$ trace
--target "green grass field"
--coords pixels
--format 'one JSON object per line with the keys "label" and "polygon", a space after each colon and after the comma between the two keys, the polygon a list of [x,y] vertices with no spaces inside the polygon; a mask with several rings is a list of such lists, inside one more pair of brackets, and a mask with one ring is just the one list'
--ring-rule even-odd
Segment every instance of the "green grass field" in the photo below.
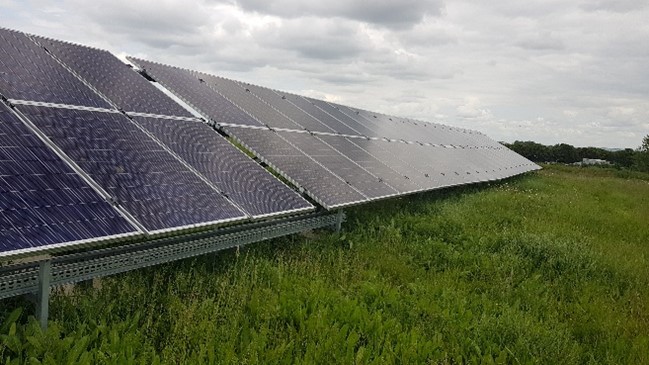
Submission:
{"label": "green grass field", "polygon": [[596,168],[588,169],[549,166],[537,173],[496,184],[450,189],[350,209],[341,235],[326,231],[280,239],[242,249],[156,267],[104,279],[101,291],[78,287],[72,294],[58,294],[52,299],[50,328],[43,334],[31,314],[33,310],[20,299],[0,301],[0,363],[99,364],[298,363],[346,364],[383,363],[452,363],[573,364],[578,363],[649,364],[649,176]]}

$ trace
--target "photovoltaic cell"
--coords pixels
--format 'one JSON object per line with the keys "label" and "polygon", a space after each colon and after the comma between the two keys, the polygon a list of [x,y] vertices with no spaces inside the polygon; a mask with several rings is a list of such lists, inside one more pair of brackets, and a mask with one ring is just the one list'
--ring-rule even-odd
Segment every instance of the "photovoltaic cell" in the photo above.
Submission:
{"label": "photovoltaic cell", "polygon": [[109,104],[62,66],[41,47],[22,33],[4,29],[0,29],[0,91],[6,98],[12,99],[51,103],[67,104],[103,108],[110,108]]}
{"label": "photovoltaic cell", "polygon": [[395,189],[389,186],[378,177],[372,175],[357,164],[317,138],[308,133],[281,132],[279,135],[293,145],[315,160],[333,173],[342,178],[350,185],[370,199],[375,199],[394,195],[398,193]]}
{"label": "photovoltaic cell", "polygon": [[[218,110],[209,115],[211,119],[233,127],[229,129],[249,147],[320,202],[326,194],[332,194],[334,189],[327,189],[317,185],[314,180],[298,182],[307,175],[294,167],[301,163],[315,164],[320,167],[308,170],[310,174],[330,173],[368,200],[398,194],[497,179],[535,168],[534,164],[524,159],[516,160],[515,154],[482,134],[474,131],[380,114],[226,79],[199,72],[181,70],[185,79],[191,80],[190,74],[198,79],[202,91],[191,81],[192,88],[184,87],[178,81],[171,89],[185,100],[199,100],[204,97],[203,105],[220,99],[219,104],[234,106],[235,110],[245,112],[243,117],[231,118],[232,111]],[[179,74],[173,68],[154,64],[151,69],[166,67],[165,72],[153,75],[169,85],[174,83],[164,80],[174,78],[167,74]],[[234,128],[239,125],[260,126],[262,123],[278,131],[275,135],[269,131]],[[338,199],[343,204],[359,200],[352,193],[350,197]],[[204,115],[208,107],[198,108]],[[334,204],[324,203],[328,207]]]}
{"label": "photovoltaic cell", "polygon": [[289,101],[316,118],[321,122],[336,132],[336,133],[350,135],[363,135],[358,131],[351,128],[322,110],[303,97],[296,95],[286,94],[286,96]]}
{"label": "photovoltaic cell", "polygon": [[367,201],[366,197],[356,190],[341,178],[325,168],[291,145],[276,132],[269,130],[245,128],[232,128],[227,128],[227,132],[248,149],[260,157],[274,169],[290,180],[297,186],[302,188],[311,197],[327,209],[335,208]]}
{"label": "photovoltaic cell", "polygon": [[322,110],[350,128],[355,131],[360,135],[370,137],[381,137],[379,132],[362,124],[343,113],[336,107],[325,101],[309,98],[304,98],[306,99]]}
{"label": "photovoltaic cell", "polygon": [[107,51],[44,38],[36,37],[37,41],[56,57],[64,63],[121,109],[127,112],[136,112],[170,116],[193,117],[190,113],[124,63]]}
{"label": "photovoltaic cell", "polygon": [[243,84],[245,88],[249,89],[252,93],[288,117],[302,128],[309,131],[317,132],[336,133],[336,131],[328,127],[312,116],[296,106],[285,97],[270,89],[248,84]]}
{"label": "photovoltaic cell", "polygon": [[146,73],[192,107],[217,123],[221,123],[262,127],[264,125],[253,118],[245,112],[212,89],[203,81],[203,82],[191,71],[130,57],[127,57],[130,61],[144,69]]}
{"label": "photovoltaic cell", "polygon": [[369,172],[378,177],[389,185],[394,188],[400,193],[408,193],[422,190],[423,188],[405,175],[399,173],[393,168],[389,166],[377,158],[353,143],[345,137],[336,136],[321,135],[317,137],[345,156],[349,158]]}
{"label": "photovoltaic cell", "polygon": [[208,84],[212,88],[224,96],[233,103],[247,112],[257,120],[266,125],[272,128],[281,128],[302,130],[302,127],[288,118],[254,95],[247,89],[237,82],[227,79],[203,73],[196,72],[197,76]]}
{"label": "photovoltaic cell", "polygon": [[81,168],[149,231],[169,230],[224,222],[246,218],[243,213],[158,144],[132,122],[121,114],[27,106],[18,106],[19,110],[25,115]]}
{"label": "photovoltaic cell", "polygon": [[254,217],[269,215],[286,214],[292,212],[301,211],[313,208],[311,204],[230,143],[207,124],[198,122],[138,117],[134,119],[189,164],[202,174],[249,214]]}
{"label": "photovoltaic cell", "polygon": [[0,256],[21,251],[45,249],[66,244],[80,243],[87,240],[114,237],[118,235],[133,234],[137,232],[120,214],[79,177],[74,171],[34,134],[4,105],[0,103]]}

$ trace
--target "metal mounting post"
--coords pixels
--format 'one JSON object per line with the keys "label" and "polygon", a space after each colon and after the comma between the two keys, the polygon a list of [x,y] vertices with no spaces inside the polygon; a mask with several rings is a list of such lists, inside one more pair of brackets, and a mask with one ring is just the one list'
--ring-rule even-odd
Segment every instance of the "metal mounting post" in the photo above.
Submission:
{"label": "metal mounting post", "polygon": [[336,219],[335,223],[332,227],[332,229],[336,232],[340,232],[342,228],[342,224],[345,218],[344,211],[341,209],[339,209],[336,214]]}
{"label": "metal mounting post", "polygon": [[36,316],[43,330],[47,329],[49,309],[50,282],[51,276],[51,260],[46,260],[41,262],[40,261],[38,276],[38,290],[36,294]]}

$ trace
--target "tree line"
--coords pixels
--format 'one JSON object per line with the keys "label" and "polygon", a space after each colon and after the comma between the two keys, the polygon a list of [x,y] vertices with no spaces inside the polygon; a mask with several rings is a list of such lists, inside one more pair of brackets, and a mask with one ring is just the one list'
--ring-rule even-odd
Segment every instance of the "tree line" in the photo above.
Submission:
{"label": "tree line", "polygon": [[563,143],[552,145],[545,145],[531,141],[516,141],[512,143],[507,143],[501,142],[502,144],[530,160],[535,162],[544,163],[554,162],[559,163],[573,163],[582,161],[583,158],[596,159],[600,159],[608,161],[617,167],[649,172],[649,135],[644,137],[640,147],[634,150],[630,148],[613,151],[605,149],[593,147],[575,147],[571,145]]}

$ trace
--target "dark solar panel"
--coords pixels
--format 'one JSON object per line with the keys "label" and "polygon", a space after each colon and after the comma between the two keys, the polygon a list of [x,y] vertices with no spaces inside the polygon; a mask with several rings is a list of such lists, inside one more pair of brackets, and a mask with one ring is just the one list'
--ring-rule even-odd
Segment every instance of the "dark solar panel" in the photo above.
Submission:
{"label": "dark solar panel", "polygon": [[329,209],[367,201],[366,197],[353,188],[341,178],[337,176],[289,144],[275,132],[263,129],[237,128],[228,128],[228,133],[247,148],[260,157],[274,169],[288,179],[295,185],[304,189],[306,193],[323,206]]}
{"label": "dark solar panel", "polygon": [[[417,169],[423,172],[433,180],[432,188],[462,184],[467,180],[463,175],[464,161],[459,160],[455,150],[442,147],[423,146],[415,143],[409,144],[398,142],[379,142],[388,145],[388,150],[401,158],[406,159]],[[418,158],[412,158],[407,156],[418,156]]]}
{"label": "dark solar panel", "polygon": [[289,94],[286,94],[286,98],[292,103],[306,112],[318,119],[322,123],[339,134],[354,135],[362,135],[361,131],[353,129],[348,126],[316,106],[306,99],[301,96]]}
{"label": "dark solar panel", "polygon": [[202,73],[196,72],[196,74],[200,79],[205,81],[209,86],[227,98],[232,102],[251,115],[257,120],[266,125],[272,128],[303,129],[303,128],[276,110],[253,94],[238,82]]}
{"label": "dark solar panel", "polygon": [[78,105],[91,107],[110,108],[109,104],[51,57],[45,50],[22,33],[4,29],[0,29],[0,92],[7,98],[12,99],[64,104]]}
{"label": "dark solar panel", "polygon": [[357,132],[357,134],[369,137],[381,137],[377,130],[362,124],[348,116],[342,112],[336,107],[325,101],[309,98],[305,98],[310,102],[347,126]]}
{"label": "dark solar panel", "polygon": [[187,70],[143,60],[129,57],[130,61],[145,69],[146,73],[181,99],[210,119],[219,123],[223,123],[240,125],[261,126],[263,125],[238,107],[210,88],[205,82],[201,82],[198,77],[191,72]]}
{"label": "dark solar panel", "polygon": [[0,255],[23,250],[45,249],[52,245],[67,244],[85,240],[103,238],[137,232],[134,228],[111,206],[89,186],[61,159],[35,135],[4,105],[0,103]]}
{"label": "dark solar panel", "polygon": [[[525,159],[517,160],[519,156],[508,150],[502,150],[499,144],[480,133],[468,130],[376,113],[230,80],[194,71],[177,70],[171,67],[151,64],[152,73],[185,100],[198,100],[193,105],[204,104],[199,110],[214,120],[229,125],[266,125],[279,131],[276,135],[268,131],[233,128],[235,136],[249,139],[246,143],[261,157],[269,161],[289,179],[294,181],[322,203],[323,193],[333,194],[333,189],[315,188],[314,180],[298,183],[294,177],[302,173],[294,167],[300,163],[316,164],[320,167],[309,170],[309,174],[324,173],[333,174],[369,200],[396,194],[490,180],[510,176],[536,167]],[[218,105],[229,106],[210,114],[205,112],[216,99]],[[183,82],[163,80],[178,78],[182,74]],[[355,199],[341,198],[342,204]],[[244,117],[229,117],[244,112]],[[282,128],[296,132],[282,132]],[[350,137],[335,136],[339,133]]]}
{"label": "dark solar panel", "polygon": [[378,177],[392,187],[399,191],[399,193],[407,193],[422,190],[424,187],[419,185],[402,173],[400,173],[363,149],[351,142],[347,138],[340,136],[333,136],[321,135],[317,137],[374,175]]}
{"label": "dark solar panel", "polygon": [[60,148],[148,230],[155,231],[189,227],[197,225],[211,224],[244,218],[244,214],[136,126],[132,121],[120,114],[26,106],[19,106],[20,110]]}
{"label": "dark solar panel", "polygon": [[357,164],[317,138],[307,133],[281,132],[279,135],[332,172],[343,179],[370,199],[375,199],[394,195],[398,193],[395,189],[389,186],[378,177],[374,176]]}
{"label": "dark solar panel", "polygon": [[431,175],[428,171],[428,166],[424,169],[417,168],[413,162],[412,156],[408,154],[403,154],[399,151],[395,150],[392,143],[381,141],[352,138],[348,141],[361,148],[393,169],[403,176],[406,176],[415,183],[425,189],[431,189],[444,185],[441,185],[437,176]]}
{"label": "dark solar panel", "polygon": [[372,131],[373,135],[369,136],[372,137],[385,138],[393,133],[390,127],[384,124],[379,123],[376,121],[370,120],[364,117],[358,113],[353,109],[347,106],[342,105],[333,103],[328,103],[336,108],[342,113],[353,120],[360,125]]}
{"label": "dark solar panel", "polygon": [[223,137],[206,124],[198,122],[148,118],[139,117],[134,119],[209,180],[249,214],[255,216],[284,214],[314,207],[299,195],[234,146]]}
{"label": "dark solar panel", "polygon": [[336,133],[336,131],[328,127],[309,114],[297,107],[277,92],[270,89],[248,84],[244,84],[244,86],[257,96],[291,119],[291,120],[300,125],[301,128],[314,132]]}
{"label": "dark solar panel", "polygon": [[73,44],[44,38],[36,37],[37,41],[115,104],[121,109],[127,112],[134,112],[173,116],[192,117],[190,113],[117,58],[107,51]]}

